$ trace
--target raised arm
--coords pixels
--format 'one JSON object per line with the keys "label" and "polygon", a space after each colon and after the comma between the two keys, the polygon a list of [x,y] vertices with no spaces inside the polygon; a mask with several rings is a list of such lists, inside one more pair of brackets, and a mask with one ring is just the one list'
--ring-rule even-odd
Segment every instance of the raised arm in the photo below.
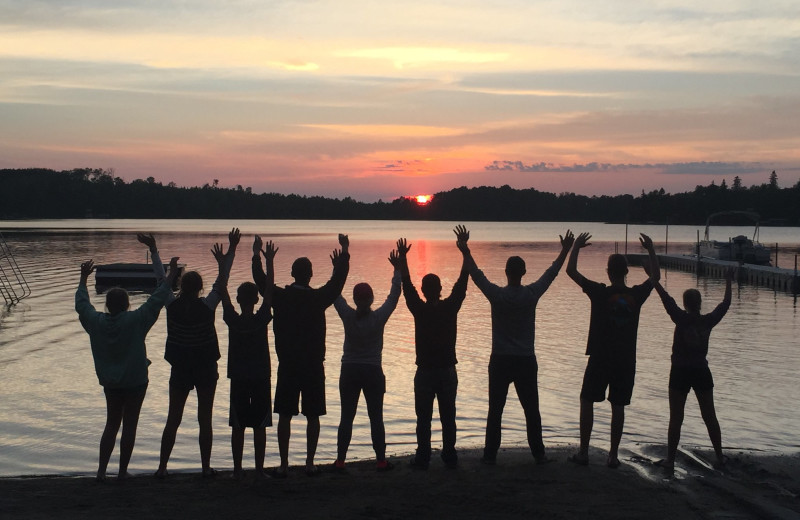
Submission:
{"label": "raised arm", "polygon": [[561,246],[561,250],[554,263],[554,264],[558,265],[558,270],[562,267],[565,260],[571,248],[575,241],[574,235],[572,231],[568,229],[563,236],[559,235]]}
{"label": "raised arm", "polygon": [[399,238],[396,244],[400,266],[400,271],[402,286],[402,290],[405,297],[407,307],[411,310],[420,305],[422,302],[416,289],[411,281],[408,263],[407,254],[412,245],[408,243],[405,238]]}
{"label": "raised arm", "polygon": [[453,231],[456,236],[457,240],[456,244],[463,257],[463,263],[466,267],[466,268],[470,273],[474,273],[478,268],[474,259],[468,246],[468,242],[470,235],[466,227],[462,225],[458,225]]}
{"label": "raised arm", "polygon": [[79,284],[75,296],[75,309],[78,314],[83,327],[88,331],[91,324],[90,316],[95,315],[97,312],[91,303],[87,289],[88,278],[95,269],[93,259],[81,264],[80,269],[80,275]]}
{"label": "raised arm", "polygon": [[265,258],[266,269],[265,280],[265,287],[262,293],[263,300],[262,307],[271,305],[274,286],[274,259],[279,248],[270,240],[266,243],[262,252]]}
{"label": "raised arm", "polygon": [[660,269],[658,259],[655,252],[653,241],[648,235],[642,233],[639,239],[643,248],[647,249],[649,256],[649,275],[650,281],[654,284],[660,281]]}
{"label": "raised arm", "polygon": [[730,307],[732,296],[732,282],[735,276],[736,269],[730,266],[726,271],[725,275],[726,283],[725,293],[722,302],[711,312],[711,327],[715,326],[725,315]]}
{"label": "raised arm", "polygon": [[344,287],[349,271],[349,262],[350,258],[349,251],[349,236],[339,233],[338,238],[341,249],[334,249],[330,257],[333,267],[333,272],[331,278],[323,287],[319,288],[319,292],[325,305],[331,305],[341,293]]}
{"label": "raised arm", "polygon": [[235,252],[241,237],[241,235],[238,228],[233,228],[229,234],[229,247],[227,253],[223,253],[222,244],[215,244],[211,252],[217,261],[218,265],[218,275],[207,297],[203,298],[205,303],[211,310],[215,309],[220,300],[220,287],[227,284],[231,269],[235,256]]}
{"label": "raised arm", "polygon": [[[585,232],[578,235],[574,240],[574,244],[567,265],[566,271],[569,277],[578,284],[582,286],[586,279],[577,269],[578,256],[581,249],[591,245],[589,241],[591,238],[591,234]],[[562,245],[562,252],[563,250],[563,243]]]}
{"label": "raised arm", "polygon": [[386,322],[395,309],[398,303],[401,290],[401,279],[400,275],[401,267],[401,262],[399,254],[396,250],[391,250],[388,260],[393,267],[393,273],[391,281],[391,286],[389,294],[384,302],[375,312],[381,321]]}
{"label": "raised arm", "polygon": [[407,258],[407,254],[413,244],[409,244],[405,238],[399,238],[396,244],[397,250],[399,257],[401,277],[404,283],[407,278],[410,282],[410,275]]}

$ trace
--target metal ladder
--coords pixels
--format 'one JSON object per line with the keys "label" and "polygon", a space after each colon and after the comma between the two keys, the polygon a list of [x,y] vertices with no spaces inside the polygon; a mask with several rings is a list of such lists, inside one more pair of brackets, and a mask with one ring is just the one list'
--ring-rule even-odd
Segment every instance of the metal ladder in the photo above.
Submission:
{"label": "metal ladder", "polygon": [[13,305],[31,294],[31,290],[1,232],[0,234],[0,294],[4,299],[7,305]]}

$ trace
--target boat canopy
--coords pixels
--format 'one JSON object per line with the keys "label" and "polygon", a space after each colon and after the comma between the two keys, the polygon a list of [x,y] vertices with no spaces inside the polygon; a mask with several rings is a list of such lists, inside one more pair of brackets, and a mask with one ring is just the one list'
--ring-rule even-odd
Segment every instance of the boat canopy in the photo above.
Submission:
{"label": "boat canopy", "polygon": [[709,228],[712,220],[717,217],[725,215],[740,215],[749,219],[755,223],[755,228],[753,236],[753,242],[758,242],[759,236],[759,226],[760,216],[757,212],[749,211],[730,210],[728,211],[722,211],[711,214],[707,219],[705,227],[704,238],[705,242],[709,240]]}

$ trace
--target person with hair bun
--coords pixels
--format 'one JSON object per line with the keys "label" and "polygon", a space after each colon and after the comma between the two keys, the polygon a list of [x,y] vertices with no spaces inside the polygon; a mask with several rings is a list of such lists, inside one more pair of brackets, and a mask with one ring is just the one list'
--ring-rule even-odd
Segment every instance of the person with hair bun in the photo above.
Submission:
{"label": "person with hair bun", "polygon": [[338,428],[337,453],[334,469],[341,472],[345,469],[345,461],[352,434],[352,429],[360,395],[363,390],[369,416],[373,448],[376,456],[376,467],[378,471],[386,471],[394,468],[386,459],[385,429],[383,421],[383,405],[386,388],[386,381],[382,366],[383,337],[385,325],[398,304],[401,288],[399,254],[393,250],[388,257],[394,269],[389,295],[378,309],[373,310],[374,295],[371,286],[364,282],[356,284],[353,289],[353,301],[355,308],[350,307],[341,294],[333,303],[343,323],[345,333],[339,387],[341,402],[341,420]]}

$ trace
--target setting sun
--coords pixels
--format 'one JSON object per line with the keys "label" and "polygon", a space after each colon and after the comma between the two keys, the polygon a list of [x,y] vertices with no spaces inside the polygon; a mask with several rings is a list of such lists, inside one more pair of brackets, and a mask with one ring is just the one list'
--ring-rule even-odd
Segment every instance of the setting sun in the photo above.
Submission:
{"label": "setting sun", "polygon": [[418,205],[419,205],[423,206],[428,204],[433,199],[433,195],[429,195],[425,194],[427,195],[418,195],[414,197]]}

